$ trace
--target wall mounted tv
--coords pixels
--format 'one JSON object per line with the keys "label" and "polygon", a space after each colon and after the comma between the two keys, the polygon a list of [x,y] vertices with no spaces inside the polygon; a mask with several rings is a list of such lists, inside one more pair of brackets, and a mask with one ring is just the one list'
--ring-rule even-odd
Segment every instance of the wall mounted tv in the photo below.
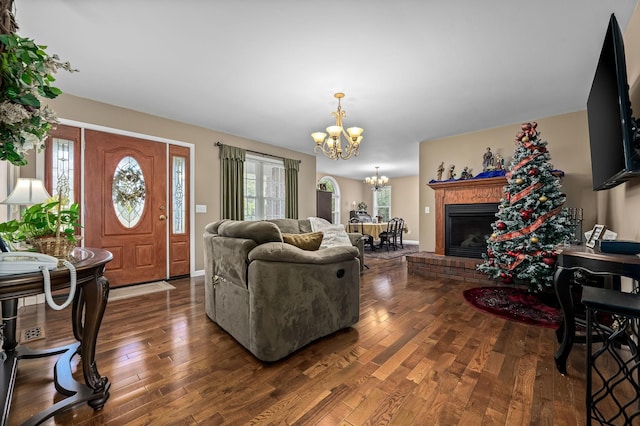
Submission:
{"label": "wall mounted tv", "polygon": [[588,122],[590,141],[593,187],[595,191],[613,188],[635,176],[640,176],[640,154],[636,121],[632,116],[627,77],[625,56],[622,36],[616,17],[612,14],[609,23],[587,103]]}

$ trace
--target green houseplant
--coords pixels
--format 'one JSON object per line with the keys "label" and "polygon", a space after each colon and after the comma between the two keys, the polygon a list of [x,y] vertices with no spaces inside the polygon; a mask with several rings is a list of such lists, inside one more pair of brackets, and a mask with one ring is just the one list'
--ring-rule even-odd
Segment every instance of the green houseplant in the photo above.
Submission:
{"label": "green houseplant", "polygon": [[0,235],[5,241],[13,244],[24,243],[31,245],[37,251],[59,257],[66,257],[75,245],[79,238],[76,233],[77,229],[81,226],[79,222],[79,206],[76,202],[67,207],[63,207],[60,199],[55,199],[32,205],[24,210],[20,218],[11,220],[0,224]]}
{"label": "green houseplant", "polygon": [[40,98],[54,99],[62,91],[50,84],[56,79],[52,76],[61,68],[71,72],[75,71],[68,62],[60,62],[58,55],[48,55],[45,51],[45,46],[38,45],[32,40],[12,33],[0,35],[0,160],[6,160],[17,166],[26,165],[25,153],[31,149],[41,150],[50,129],[55,128],[58,122],[56,114],[46,105],[41,105]]}

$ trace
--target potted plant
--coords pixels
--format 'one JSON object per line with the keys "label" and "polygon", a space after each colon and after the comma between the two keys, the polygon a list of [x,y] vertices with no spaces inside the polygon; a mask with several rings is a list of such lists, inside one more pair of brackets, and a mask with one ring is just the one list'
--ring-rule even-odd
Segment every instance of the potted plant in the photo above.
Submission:
{"label": "potted plant", "polygon": [[23,211],[20,218],[0,223],[0,235],[7,242],[14,245],[18,243],[25,243],[31,246],[33,250],[57,257],[68,257],[80,238],[76,233],[77,228],[81,226],[79,222],[79,206],[76,202],[67,207],[63,207],[61,199],[51,199],[42,203],[34,204]]}

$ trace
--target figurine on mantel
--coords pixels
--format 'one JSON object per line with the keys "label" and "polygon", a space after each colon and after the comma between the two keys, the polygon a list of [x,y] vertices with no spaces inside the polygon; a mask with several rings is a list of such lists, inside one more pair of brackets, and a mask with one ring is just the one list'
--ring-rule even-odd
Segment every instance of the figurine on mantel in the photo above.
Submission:
{"label": "figurine on mantel", "polygon": [[473,178],[473,176],[470,169],[469,169],[466,165],[461,173],[461,175],[460,179],[469,179]]}
{"label": "figurine on mantel", "polygon": [[455,165],[450,165],[448,172],[448,174],[447,179],[450,180],[455,178],[456,174],[454,173],[455,167]]}
{"label": "figurine on mantel", "polygon": [[444,162],[441,162],[439,166],[438,165],[437,174],[437,181],[441,181],[442,180],[442,176],[444,171]]}
{"label": "figurine on mantel", "polygon": [[495,167],[493,167],[494,163],[493,154],[490,147],[486,147],[486,151],[483,155],[483,171],[486,171],[491,170]]}
{"label": "figurine on mantel", "polygon": [[500,154],[498,152],[495,157],[495,166],[496,170],[503,170],[504,166],[504,160]]}

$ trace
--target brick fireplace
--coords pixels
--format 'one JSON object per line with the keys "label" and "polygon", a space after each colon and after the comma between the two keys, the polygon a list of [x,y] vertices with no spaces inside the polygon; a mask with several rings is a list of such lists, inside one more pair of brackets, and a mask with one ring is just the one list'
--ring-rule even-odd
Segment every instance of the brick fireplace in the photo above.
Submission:
{"label": "brick fireplace", "polygon": [[484,204],[493,203],[498,204],[503,194],[503,188],[507,183],[505,177],[489,178],[438,182],[427,185],[435,191],[435,252],[422,252],[407,256],[408,272],[430,278],[453,278],[459,280],[480,283],[495,283],[484,274],[475,270],[476,266],[481,263],[483,259],[452,256],[445,256],[446,239],[445,212],[447,205]]}

